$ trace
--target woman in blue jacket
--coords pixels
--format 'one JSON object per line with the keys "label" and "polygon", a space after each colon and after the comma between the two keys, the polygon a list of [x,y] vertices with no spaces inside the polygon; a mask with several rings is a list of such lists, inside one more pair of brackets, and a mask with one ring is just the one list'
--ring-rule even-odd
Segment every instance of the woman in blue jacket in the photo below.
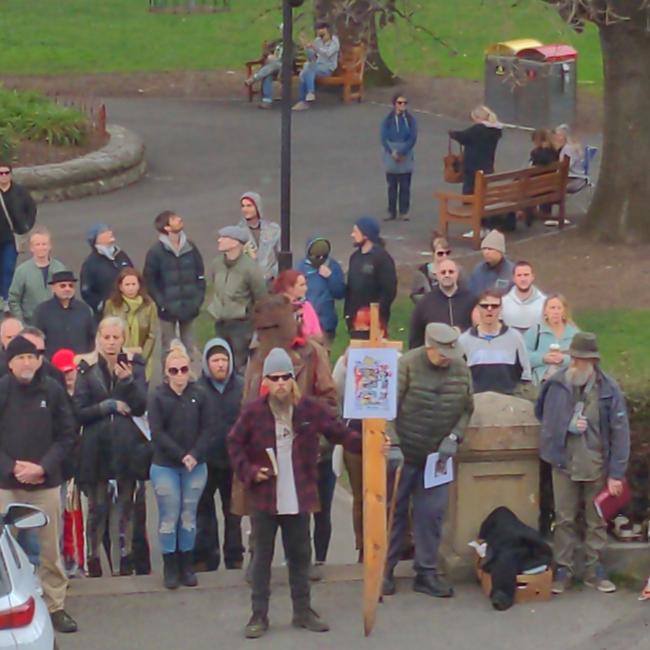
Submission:
{"label": "woman in blue jacket", "polygon": [[335,301],[345,297],[345,279],[343,271],[340,265],[331,255],[331,245],[328,239],[320,237],[313,237],[307,241],[305,257],[297,265],[296,269],[305,276],[308,288],[306,298],[314,308],[318,316],[324,336],[324,341],[328,348],[335,337],[338,321],[338,317],[336,312]]}
{"label": "woman in blue jacket", "polygon": [[381,143],[383,150],[383,159],[388,187],[388,215],[386,220],[396,220],[398,205],[400,218],[407,221],[410,208],[410,195],[411,179],[414,166],[414,149],[417,139],[417,126],[415,117],[407,111],[408,101],[404,95],[397,93],[392,98],[393,109],[384,119],[381,126]]}

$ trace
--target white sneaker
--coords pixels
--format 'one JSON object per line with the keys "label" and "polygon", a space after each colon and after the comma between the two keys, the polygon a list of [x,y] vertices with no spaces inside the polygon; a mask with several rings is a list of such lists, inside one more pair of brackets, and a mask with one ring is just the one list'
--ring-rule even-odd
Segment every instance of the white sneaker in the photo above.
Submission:
{"label": "white sneaker", "polygon": [[303,101],[298,101],[292,108],[293,111],[304,111],[309,109],[309,104]]}
{"label": "white sneaker", "polygon": [[[544,226],[549,227],[559,227],[559,220],[557,219],[548,219],[544,221]],[[565,218],[564,223],[565,226],[571,224],[571,221]]]}
{"label": "white sneaker", "polygon": [[[461,236],[464,238],[473,238],[474,234],[474,230],[471,230],[466,232]],[[488,233],[488,230],[483,228],[480,231],[479,236],[482,240]]]}
{"label": "white sneaker", "polygon": [[311,102],[315,101],[316,97],[315,94],[310,92],[311,93],[307,93],[305,99],[306,102]]}

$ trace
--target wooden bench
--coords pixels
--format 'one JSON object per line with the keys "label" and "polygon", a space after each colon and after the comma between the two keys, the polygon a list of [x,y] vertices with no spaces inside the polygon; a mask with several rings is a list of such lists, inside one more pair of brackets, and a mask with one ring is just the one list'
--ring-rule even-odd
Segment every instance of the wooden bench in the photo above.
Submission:
{"label": "wooden bench", "polygon": [[[364,77],[366,61],[366,47],[362,45],[347,47],[342,47],[339,56],[339,65],[331,77],[317,77],[317,85],[329,87],[343,87],[342,101],[347,102],[355,100],[361,103],[364,92]],[[266,58],[268,43],[264,43],[262,49],[263,53],[260,59],[245,62],[247,80],[263,66]],[[303,51],[299,50],[294,58],[292,69],[292,76],[298,76],[307,61]],[[247,86],[249,103],[253,101],[255,96],[260,94],[261,90],[253,86]]]}
{"label": "wooden bench", "polygon": [[557,204],[559,208],[559,228],[564,227],[566,193],[569,165],[569,159],[546,166],[532,167],[520,170],[486,175],[481,171],[476,171],[474,195],[467,195],[445,192],[437,192],[435,196],[440,200],[439,217],[439,226],[444,236],[448,237],[448,227],[450,222],[457,222],[469,227],[473,230],[472,244],[475,249],[479,249],[480,243],[481,220],[486,217],[502,215],[544,204]]}

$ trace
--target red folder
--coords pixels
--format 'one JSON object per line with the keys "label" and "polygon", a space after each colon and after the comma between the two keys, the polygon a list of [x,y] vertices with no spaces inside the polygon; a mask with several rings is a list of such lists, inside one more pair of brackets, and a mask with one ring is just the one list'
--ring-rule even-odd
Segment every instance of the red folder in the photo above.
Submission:
{"label": "red folder", "polygon": [[625,507],[630,501],[632,497],[630,488],[627,481],[623,479],[623,490],[620,496],[614,496],[610,494],[606,485],[594,499],[594,506],[600,517],[607,521],[613,520]]}

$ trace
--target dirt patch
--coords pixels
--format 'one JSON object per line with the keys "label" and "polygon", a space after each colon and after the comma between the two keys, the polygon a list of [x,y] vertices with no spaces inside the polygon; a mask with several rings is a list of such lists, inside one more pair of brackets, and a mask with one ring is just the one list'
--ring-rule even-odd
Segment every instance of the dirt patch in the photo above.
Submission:
{"label": "dirt patch", "polygon": [[[615,245],[596,242],[589,239],[577,228],[565,232],[508,244],[508,256],[514,260],[527,260],[534,266],[537,284],[546,292],[559,292],[565,295],[573,309],[650,309],[650,283],[643,279],[650,277],[650,245]],[[458,261],[466,272],[470,272],[481,258],[477,252],[462,258]],[[412,268],[404,268],[400,275],[401,287],[408,292],[412,275]]]}
{"label": "dirt patch", "polygon": [[107,134],[92,133],[88,138],[86,142],[83,146],[53,146],[43,142],[36,142],[24,141],[17,145],[14,152],[15,159],[14,166],[29,166],[63,162],[69,160],[80,157],[97,150],[107,144],[110,138]]}
{"label": "dirt patch", "polygon": [[[7,88],[28,89],[50,94],[59,94],[75,96],[107,97],[116,96],[124,97],[137,96],[211,98],[222,99],[245,96],[243,65],[241,69],[230,71],[183,71],[148,73],[110,73],[87,75],[27,76],[0,76],[0,80]],[[449,78],[434,78],[416,75],[402,77],[399,86],[367,88],[366,100],[389,103],[392,95],[398,87],[410,95],[411,105],[415,108],[466,120],[472,107],[483,102],[483,84],[479,81]],[[581,133],[600,132],[603,112],[602,98],[584,89],[580,89],[578,95],[578,114],[576,122]]]}

